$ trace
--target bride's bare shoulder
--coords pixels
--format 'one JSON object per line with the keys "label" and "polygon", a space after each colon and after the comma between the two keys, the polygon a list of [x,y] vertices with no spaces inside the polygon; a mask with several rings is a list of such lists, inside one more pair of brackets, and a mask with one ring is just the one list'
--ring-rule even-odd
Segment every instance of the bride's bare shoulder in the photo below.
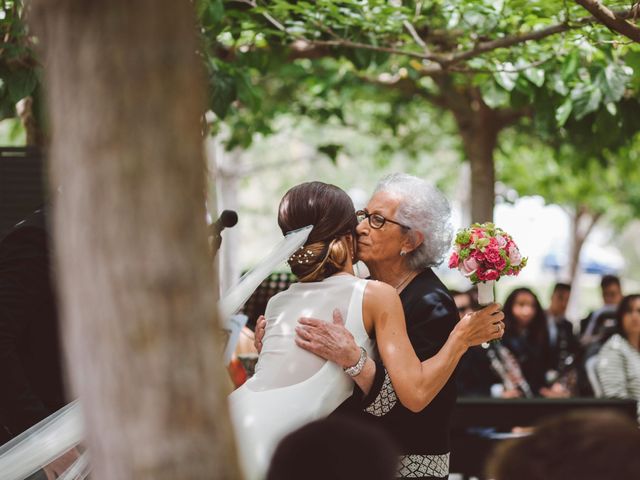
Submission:
{"label": "bride's bare shoulder", "polygon": [[395,300],[398,296],[396,290],[388,284],[377,280],[368,280],[365,292],[365,302],[370,301],[376,303],[376,304],[383,303],[390,300]]}

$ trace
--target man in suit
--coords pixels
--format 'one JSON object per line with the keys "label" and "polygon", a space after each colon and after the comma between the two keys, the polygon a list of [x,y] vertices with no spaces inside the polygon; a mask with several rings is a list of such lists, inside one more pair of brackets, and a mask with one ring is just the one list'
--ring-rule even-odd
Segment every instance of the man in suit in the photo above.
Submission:
{"label": "man in suit", "polygon": [[601,289],[604,306],[592,313],[580,322],[580,328],[581,342],[584,346],[588,346],[599,341],[602,336],[604,330],[612,326],[617,306],[623,297],[620,280],[617,276],[611,275],[604,275],[601,280]]}
{"label": "man in suit", "polygon": [[564,283],[557,283],[554,287],[549,308],[547,311],[547,322],[551,352],[550,358],[551,368],[560,371],[569,365],[567,362],[571,362],[576,354],[578,349],[578,342],[573,332],[573,325],[566,317],[566,312],[571,292],[571,285]]}
{"label": "man in suit", "polygon": [[[49,248],[49,238],[46,226],[45,212],[41,209],[13,227],[0,242],[0,444],[21,433],[66,405],[64,390],[57,311],[54,290],[51,279]],[[73,451],[44,468],[47,478],[54,478],[65,470],[77,455]]]}

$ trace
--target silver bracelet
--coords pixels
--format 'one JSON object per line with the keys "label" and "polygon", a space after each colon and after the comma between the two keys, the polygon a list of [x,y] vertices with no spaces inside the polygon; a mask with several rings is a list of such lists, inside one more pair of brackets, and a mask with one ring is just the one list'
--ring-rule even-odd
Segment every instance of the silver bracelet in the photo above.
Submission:
{"label": "silver bracelet", "polygon": [[355,377],[360,374],[366,362],[368,355],[366,349],[360,346],[361,353],[358,361],[355,365],[343,369],[345,373],[352,377]]}

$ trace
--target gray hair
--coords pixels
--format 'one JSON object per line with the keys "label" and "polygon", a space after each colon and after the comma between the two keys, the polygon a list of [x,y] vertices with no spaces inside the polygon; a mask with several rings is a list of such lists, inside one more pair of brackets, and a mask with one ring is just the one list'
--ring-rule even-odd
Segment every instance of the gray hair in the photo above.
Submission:
{"label": "gray hair", "polygon": [[394,173],[381,178],[373,194],[380,192],[387,192],[398,197],[400,201],[395,220],[411,228],[410,235],[418,231],[424,235],[424,241],[414,250],[407,255],[407,261],[410,268],[416,270],[439,265],[450,247],[453,234],[453,230],[450,222],[451,210],[448,200],[436,187],[421,179],[411,175],[400,173]]}

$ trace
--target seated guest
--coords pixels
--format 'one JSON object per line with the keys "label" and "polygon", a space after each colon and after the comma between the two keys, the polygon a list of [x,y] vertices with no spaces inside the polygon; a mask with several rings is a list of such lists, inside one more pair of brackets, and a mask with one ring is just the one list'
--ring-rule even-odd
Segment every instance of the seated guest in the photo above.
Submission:
{"label": "seated guest", "polygon": [[266,480],[354,480],[360,478],[370,480],[393,480],[396,474],[397,450],[389,438],[378,428],[345,416],[334,416],[308,424],[285,437],[278,446],[272,459]]}
{"label": "seated guest", "polygon": [[599,309],[590,313],[587,317],[580,322],[580,341],[586,347],[601,340],[606,331],[614,322],[616,309],[623,296],[621,288],[620,279],[613,275],[604,275],[601,281],[601,289],[604,306]]}
{"label": "seated guest", "polygon": [[640,401],[640,294],[625,296],[618,307],[614,330],[599,352],[596,367],[597,376],[603,390],[604,396],[618,398],[632,398]]}
{"label": "seated guest", "polygon": [[532,435],[500,444],[487,464],[486,478],[497,480],[628,480],[640,478],[640,432],[635,422],[617,413],[604,411],[584,411],[570,413],[548,420],[535,429]]}
{"label": "seated guest", "polygon": [[[469,348],[460,361],[456,374],[456,382],[459,395],[463,397],[491,397],[508,398],[531,397],[532,393],[528,384],[524,378],[519,364],[511,352],[498,342]],[[475,300],[474,288],[465,292],[451,291],[453,297],[461,317],[480,307]]]}
{"label": "seated guest", "polygon": [[538,394],[547,397],[568,397],[568,391],[560,383],[553,383],[549,389],[547,385],[546,374],[551,365],[549,339],[545,314],[536,295],[529,288],[518,288],[509,295],[504,305],[505,323],[505,332],[502,342],[513,354],[521,368],[525,379],[534,394]]}
{"label": "seated guest", "polygon": [[557,283],[554,287],[549,308],[546,313],[550,350],[550,364],[551,368],[550,372],[554,378],[564,378],[575,388],[576,377],[575,373],[576,362],[579,352],[579,343],[573,332],[573,324],[566,317],[566,311],[568,304],[571,291],[571,285],[564,283]]}

